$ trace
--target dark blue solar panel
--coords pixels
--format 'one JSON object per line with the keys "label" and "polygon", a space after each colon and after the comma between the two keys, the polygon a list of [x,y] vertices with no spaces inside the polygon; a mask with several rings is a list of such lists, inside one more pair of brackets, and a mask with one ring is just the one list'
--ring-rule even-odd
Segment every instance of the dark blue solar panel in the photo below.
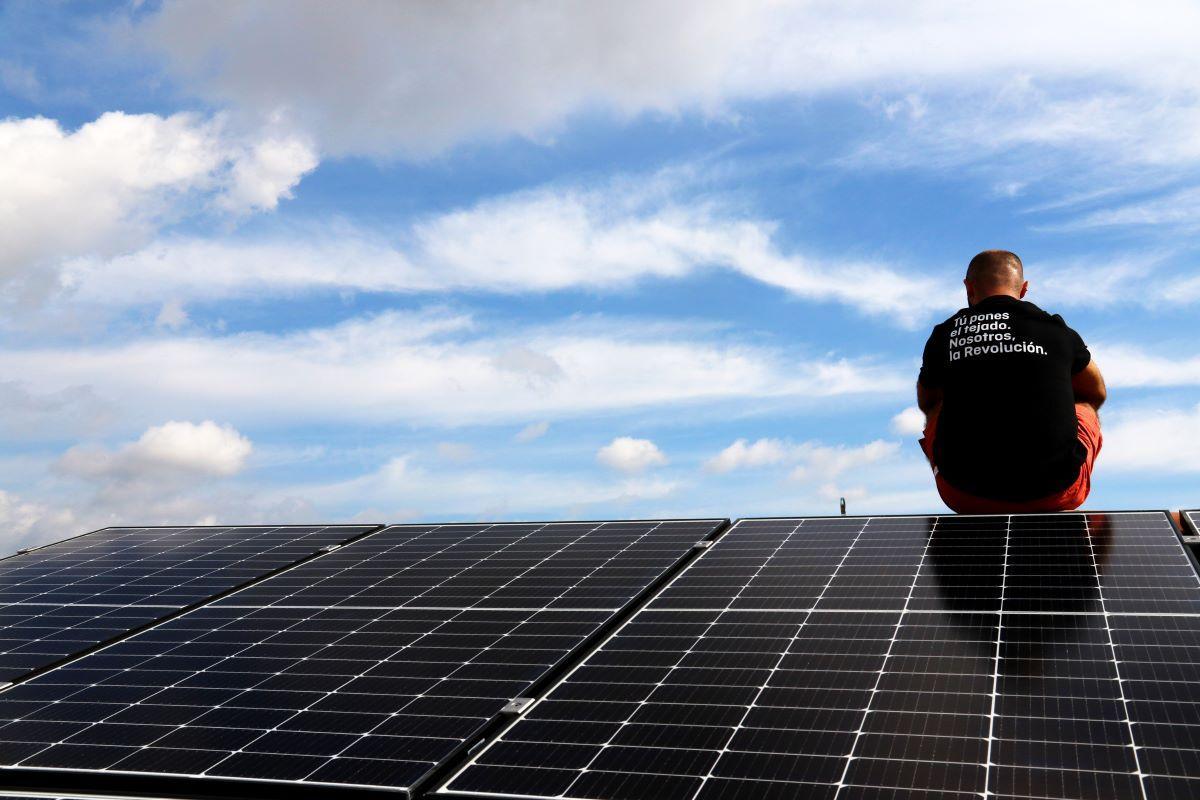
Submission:
{"label": "dark blue solar panel", "polygon": [[335,525],[331,526],[272,526],[145,528],[110,528],[0,560],[0,681],[11,681],[108,640],[275,571],[372,530],[378,526]]}
{"label": "dark blue solar panel", "polygon": [[930,800],[1200,797],[1200,580],[1163,513],[745,520],[734,527],[446,783],[439,793],[460,796],[650,800],[748,800],[752,798],[920,798]]}
{"label": "dark blue solar panel", "polygon": [[403,790],[417,785],[498,717],[504,706],[568,664],[582,646],[674,570],[726,521],[682,521],[394,526],[37,677],[0,695],[0,781],[70,781],[61,770],[83,770],[77,780],[117,790],[144,774],[201,780],[211,789],[213,781],[302,782],[305,793],[351,786]]}

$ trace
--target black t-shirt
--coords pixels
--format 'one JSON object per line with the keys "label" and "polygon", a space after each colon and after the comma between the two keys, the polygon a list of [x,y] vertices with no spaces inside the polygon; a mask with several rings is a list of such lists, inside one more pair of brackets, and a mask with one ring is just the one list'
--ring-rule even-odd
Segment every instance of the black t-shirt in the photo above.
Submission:
{"label": "black t-shirt", "polygon": [[1087,452],[1078,439],[1071,378],[1090,363],[1090,353],[1079,335],[1057,315],[1049,315],[1034,304],[999,294],[962,309],[935,327],[926,345],[919,381],[928,388],[943,388],[943,403],[936,433],[934,460],[942,477],[953,486],[974,496],[1007,501],[1035,500],[1066,489],[1075,481]]}

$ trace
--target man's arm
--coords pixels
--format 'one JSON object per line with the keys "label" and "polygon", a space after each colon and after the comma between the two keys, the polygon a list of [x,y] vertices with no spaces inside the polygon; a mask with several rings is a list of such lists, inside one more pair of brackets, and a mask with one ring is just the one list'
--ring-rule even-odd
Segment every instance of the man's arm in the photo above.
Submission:
{"label": "man's arm", "polygon": [[1075,402],[1089,405],[1097,411],[1102,406],[1106,399],[1106,386],[1102,375],[1094,359],[1082,370],[1072,376],[1072,386]]}
{"label": "man's arm", "polygon": [[917,401],[918,407],[927,417],[939,408],[943,399],[943,390],[939,387],[935,388],[927,387],[919,381],[917,383]]}

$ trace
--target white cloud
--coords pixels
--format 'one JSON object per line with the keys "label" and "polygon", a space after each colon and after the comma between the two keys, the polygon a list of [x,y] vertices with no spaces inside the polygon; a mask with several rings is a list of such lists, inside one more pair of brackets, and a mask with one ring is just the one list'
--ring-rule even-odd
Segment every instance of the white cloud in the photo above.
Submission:
{"label": "white cloud", "polygon": [[957,306],[959,292],[952,283],[870,262],[830,262],[783,250],[775,240],[773,221],[746,219],[710,204],[670,199],[678,187],[637,188],[626,179],[592,191],[547,187],[484,201],[473,206],[421,220],[396,242],[384,241],[361,230],[338,228],[316,236],[304,234],[252,241],[168,239],[116,258],[87,257],[72,260],[63,267],[65,285],[72,301],[101,304],[156,303],[172,298],[205,299],[322,289],[394,292],[477,290],[507,293],[551,291],[572,288],[614,289],[648,278],[680,278],[707,269],[727,269],[805,299],[842,303],[866,313],[888,316],[907,327]]}
{"label": "white cloud", "polygon": [[850,470],[892,458],[899,453],[899,443],[877,440],[858,447],[841,445],[829,446],[814,442],[793,443],[786,440],[763,438],[752,443],[740,438],[705,463],[706,471],[718,473],[727,473],[735,470],[759,468],[781,464],[794,465],[789,476],[795,480],[805,480],[818,477],[828,480]]}
{"label": "white cloud", "polygon": [[253,448],[251,442],[230,426],[208,421],[198,423],[172,421],[147,429],[138,439],[113,452],[102,448],[75,447],[67,451],[58,463],[58,469],[63,473],[91,480],[153,480],[183,476],[192,477],[228,477],[241,471]]}
{"label": "white cloud", "polygon": [[[1200,10],[1183,0],[1042,3],[1031,0],[1004,3],[803,3],[648,0],[615,2],[481,3],[460,0],[421,5],[369,2],[334,6],[315,0],[208,7],[174,0],[143,27],[144,37],[167,53],[174,71],[211,98],[251,111],[285,114],[335,152],[426,154],[479,136],[546,136],[575,114],[601,107],[622,115],[696,110],[719,115],[732,103],[783,94],[811,95],[840,90],[889,92],[880,110],[894,118],[935,118],[926,95],[982,86],[991,89],[967,109],[985,117],[1016,79],[1107,87],[1113,104],[1143,97],[1142,108],[1173,104],[1192,110],[1200,63],[1192,33],[1200,24]],[[1146,132],[1136,114],[1104,116],[1119,125],[1094,124],[1098,108],[1082,103],[1045,119],[1008,119],[1008,124],[978,131],[983,137],[1049,140],[1124,138],[1128,129]],[[1164,148],[1171,128],[1152,137]],[[980,41],[1004,42],[1003,46],[978,47]]]}
{"label": "white cloud", "polygon": [[[278,334],[246,333],[209,337],[193,334],[127,340],[111,344],[32,347],[0,350],[0,374],[23,374],[30,391],[45,395],[83,382],[105,397],[120,397],[128,419],[148,421],[165,414],[179,418],[215,416],[240,424],[265,421],[273,425],[317,421],[446,424],[548,420],[606,411],[736,402],[743,411],[765,403],[834,397],[891,395],[908,389],[912,378],[889,367],[864,360],[824,357],[715,339],[704,326],[664,325],[649,319],[571,320],[547,326],[495,331],[476,330],[470,317],[435,311],[422,314],[389,313],[351,320],[333,327]],[[560,374],[547,375],[539,359],[514,365],[502,357],[518,346],[559,366]]]}
{"label": "white cloud", "polygon": [[35,500],[0,490],[0,556],[20,548],[45,544],[108,526],[312,523],[316,519],[336,521],[327,511],[317,511],[307,497],[295,492],[193,482],[166,484],[159,482],[126,482],[89,486],[87,491],[81,491],[77,482],[67,490],[50,491],[45,498]]}
{"label": "white cloud", "polygon": [[312,505],[285,492],[257,492],[245,486],[235,487],[228,480],[242,471],[253,448],[251,442],[231,427],[208,421],[197,423],[171,421],[148,429],[137,439],[114,449],[95,446],[76,446],[67,450],[52,466],[51,472],[36,483],[36,496],[19,497],[0,489],[0,550],[58,540],[109,525],[198,524],[263,521],[276,523],[312,517]]}
{"label": "white cloud", "polygon": [[164,302],[155,320],[156,326],[171,329],[177,329],[183,327],[189,320],[189,316],[182,302],[176,299],[171,299]]}
{"label": "white cloud", "polygon": [[[423,463],[416,455],[408,454],[394,457],[370,472],[347,480],[303,487],[301,493],[323,507],[370,508],[363,518],[396,520],[452,517],[456,520],[553,518],[570,519],[599,515],[618,516],[628,508],[647,509],[642,503],[659,501],[679,491],[678,482],[645,475],[623,475],[609,479],[582,475],[563,469],[548,471],[515,467],[502,470],[455,466],[450,473]],[[662,516],[658,509],[639,513]]]}
{"label": "white cloud", "polygon": [[281,198],[291,198],[291,192],[303,176],[318,166],[317,155],[305,141],[294,138],[269,138],[251,145],[231,166],[227,190],[218,198],[218,203],[227,210],[238,213],[254,210],[274,210]]}
{"label": "white cloud", "polygon": [[0,558],[24,547],[39,545],[47,541],[65,538],[81,531],[76,530],[78,522],[70,509],[56,509],[40,503],[27,501],[9,492],[0,489]]}
{"label": "white cloud", "polygon": [[534,441],[542,437],[548,432],[551,424],[547,421],[531,423],[523,428],[514,435],[514,441],[522,444]]}
{"label": "white cloud", "polygon": [[1160,474],[1200,472],[1200,405],[1193,408],[1142,409],[1118,414],[1112,424],[1106,419],[1103,431],[1104,443],[1097,461],[1096,471],[1099,476],[1106,470]]}
{"label": "white cloud", "polygon": [[618,471],[628,473],[641,473],[652,467],[662,466],[667,463],[667,458],[652,440],[622,436],[616,438],[599,450],[596,455],[597,461],[606,466]]}
{"label": "white cloud", "polygon": [[716,473],[725,473],[736,469],[751,468],[780,463],[788,457],[790,448],[783,440],[762,438],[749,445],[746,439],[737,440],[705,463],[705,467],[708,471]]}
{"label": "white cloud", "polygon": [[20,276],[35,291],[44,292],[54,278],[52,269],[61,259],[73,257],[109,257],[143,245],[157,230],[212,203],[238,213],[272,206],[315,164],[308,146],[295,135],[261,141],[234,134],[221,118],[205,119],[188,113],[165,116],[109,112],[73,131],[65,131],[55,120],[36,118],[0,120],[0,282]]}
{"label": "white cloud", "polygon": [[[1166,225],[1191,230],[1200,224],[1200,189],[1183,189],[1137,202],[1123,204],[1088,213],[1056,227],[1060,230],[1081,230],[1110,227],[1149,226],[1159,226]],[[1200,134],[1200,118],[1197,118],[1196,134]],[[1194,141],[1198,136],[1194,135],[1188,138]]]}
{"label": "white cloud", "polygon": [[790,477],[794,480],[832,479],[844,473],[872,464],[893,458],[900,453],[900,443],[876,440],[864,445],[855,447],[842,445],[830,446],[807,443],[798,446],[795,456],[800,462],[791,472]]}
{"label": "white cloud", "polygon": [[1200,275],[1187,278],[1181,278],[1171,282],[1161,288],[1161,296],[1165,301],[1180,304],[1188,304],[1200,301]]}
{"label": "white cloud", "polygon": [[907,436],[918,436],[923,433],[926,422],[924,413],[916,406],[908,406],[891,419],[891,428],[894,433]]}
{"label": "white cloud", "polygon": [[[1113,83],[1084,87],[1074,81],[1036,80],[1026,73],[999,77],[984,83],[965,82],[960,88],[932,93],[924,115],[893,120],[880,136],[857,143],[839,162],[845,167],[930,168],[946,170],[972,163],[993,177],[993,184],[1027,187],[1033,182],[1051,179],[1076,190],[1123,183],[1131,170],[1146,175],[1169,174],[1172,168],[1200,163],[1200,85],[1160,87],[1149,82],[1139,86],[1136,73],[1130,73],[1131,82],[1112,76]],[[1081,221],[1055,227],[1068,228],[1093,227]]]}
{"label": "white cloud", "polygon": [[1114,388],[1166,387],[1200,385],[1200,357],[1189,353],[1176,356],[1166,352],[1152,353],[1137,345],[1110,343],[1100,343],[1090,347],[1108,385]]}

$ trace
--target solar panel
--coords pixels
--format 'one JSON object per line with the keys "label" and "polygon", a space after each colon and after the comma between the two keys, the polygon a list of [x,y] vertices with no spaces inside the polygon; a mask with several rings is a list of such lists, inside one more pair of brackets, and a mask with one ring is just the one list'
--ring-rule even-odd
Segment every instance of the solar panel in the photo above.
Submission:
{"label": "solar panel", "polygon": [[742,520],[446,782],[439,795],[606,800],[736,800],[794,798],[966,800],[970,798],[1181,798],[1200,794],[1200,580],[1164,513]]}
{"label": "solar panel", "polygon": [[1195,535],[1200,536],[1200,510],[1183,510],[1180,515],[1189,535]]}
{"label": "solar panel", "polygon": [[82,786],[151,789],[161,784],[134,781],[164,776],[212,781],[296,782],[308,792],[349,786],[410,790],[497,720],[506,705],[570,664],[571,657],[654,589],[726,521],[685,521],[394,526],[0,693],[0,784],[74,789],[72,770]]}
{"label": "solar panel", "polygon": [[108,528],[0,560],[0,681],[9,682],[205,600],[379,527],[368,525],[335,525],[327,526],[270,526],[150,528]]}

